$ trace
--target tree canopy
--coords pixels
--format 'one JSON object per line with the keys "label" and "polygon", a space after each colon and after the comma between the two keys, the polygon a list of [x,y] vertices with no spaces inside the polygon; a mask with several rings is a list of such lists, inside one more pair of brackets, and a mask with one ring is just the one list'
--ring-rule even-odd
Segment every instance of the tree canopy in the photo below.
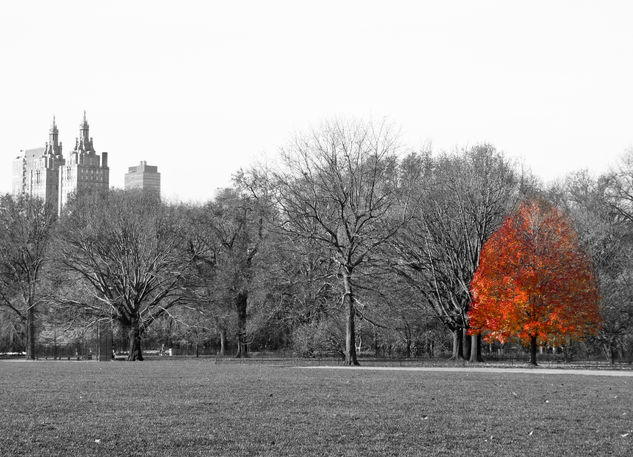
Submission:
{"label": "tree canopy", "polygon": [[469,315],[471,327],[482,332],[487,340],[507,341],[511,337],[531,346],[531,363],[536,364],[536,344],[559,344],[568,338],[579,339],[598,331],[600,323],[598,288],[590,260],[580,248],[577,236],[569,220],[560,211],[545,200],[535,199],[523,202],[517,212],[505,220],[503,224],[484,245],[479,266],[471,283],[473,302]]}

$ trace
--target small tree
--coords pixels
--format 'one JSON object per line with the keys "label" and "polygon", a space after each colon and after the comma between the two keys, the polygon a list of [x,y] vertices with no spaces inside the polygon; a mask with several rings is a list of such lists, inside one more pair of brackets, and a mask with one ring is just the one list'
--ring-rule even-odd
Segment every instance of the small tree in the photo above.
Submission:
{"label": "small tree", "polygon": [[570,223],[562,213],[544,200],[532,200],[523,203],[514,215],[507,218],[502,226],[484,245],[479,266],[471,284],[473,303],[469,316],[472,330],[483,332],[487,340],[507,341],[511,337],[530,345],[530,363],[536,365],[536,347],[545,343],[559,344],[571,338],[580,339],[599,330],[600,320],[597,285],[589,258],[580,248],[577,237]]}

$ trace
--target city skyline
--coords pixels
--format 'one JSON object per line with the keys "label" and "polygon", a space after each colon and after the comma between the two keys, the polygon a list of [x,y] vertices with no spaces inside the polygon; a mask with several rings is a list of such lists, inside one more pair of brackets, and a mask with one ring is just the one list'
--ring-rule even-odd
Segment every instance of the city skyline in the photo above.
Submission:
{"label": "city skyline", "polygon": [[40,3],[4,5],[0,17],[0,46],[5,67],[12,69],[2,75],[0,117],[4,171],[0,176],[0,192],[11,191],[11,160],[23,149],[43,147],[52,117],[56,117],[62,142],[69,147],[82,111],[87,110],[100,151],[110,152],[111,186],[122,188],[126,168],[144,159],[162,169],[162,193],[167,200],[203,201],[212,197],[216,188],[230,185],[232,173],[260,162],[273,162],[295,133],[305,132],[332,118],[356,118],[393,123],[405,148],[417,150],[431,144],[436,153],[487,142],[524,164],[545,181],[581,168],[597,173],[609,170],[633,143],[633,93],[628,86],[633,77],[631,55],[633,32],[627,24],[633,8],[628,2],[532,2],[528,5],[512,5],[501,1],[409,2],[387,5],[380,2],[323,2],[299,5],[294,2],[239,2],[227,6],[195,1],[176,7],[166,2],[110,2],[106,5],[70,1],[59,4]]}
{"label": "city skyline", "polygon": [[105,150],[98,155],[94,145],[93,138],[90,134],[90,129],[85,110],[79,128],[79,135],[75,138],[74,147],[63,154],[63,142],[59,140],[59,130],[54,116],[49,131],[49,137],[44,148],[35,148],[23,150],[13,161],[12,172],[12,191],[13,195],[26,194],[40,198],[57,209],[58,214],[62,213],[63,208],[72,194],[80,195],[87,191],[95,189],[109,189],[109,179],[108,154]]}

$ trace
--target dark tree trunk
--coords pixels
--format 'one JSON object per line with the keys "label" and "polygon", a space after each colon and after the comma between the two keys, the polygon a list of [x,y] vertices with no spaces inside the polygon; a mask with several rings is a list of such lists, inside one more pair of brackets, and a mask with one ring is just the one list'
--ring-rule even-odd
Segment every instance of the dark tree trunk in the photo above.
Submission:
{"label": "dark tree trunk", "polygon": [[246,321],[247,323],[247,306],[248,296],[246,292],[241,292],[237,295],[235,304],[238,317],[237,346],[235,357],[238,358],[244,358],[248,357],[247,348]]}
{"label": "dark tree trunk", "polygon": [[374,353],[376,358],[380,357],[379,356],[379,340],[377,328],[374,324],[373,329],[374,339],[373,343],[374,347]]}
{"label": "dark tree trunk", "polygon": [[222,329],[221,329],[219,333],[220,339],[220,355],[223,356],[225,355],[226,345],[226,330]]}
{"label": "dark tree trunk", "polygon": [[456,360],[463,360],[463,355],[462,332],[462,328],[458,328],[453,331],[453,342],[452,355],[451,359]]}
{"label": "dark tree trunk", "polygon": [[165,347],[170,348],[173,346],[173,340],[172,336],[173,334],[172,330],[173,320],[170,316],[169,321],[169,323],[167,332],[165,338]]}
{"label": "dark tree trunk", "polygon": [[537,364],[537,359],[536,361],[537,353],[537,339],[536,335],[531,335],[530,338],[530,364],[534,365],[535,367]]}
{"label": "dark tree trunk", "polygon": [[359,365],[357,358],[355,343],[355,305],[354,305],[352,289],[349,273],[345,272],[343,275],[343,280],[345,293],[344,298],[344,304],[347,316],[346,329],[346,348],[344,364],[350,366]]}
{"label": "dark tree trunk", "polygon": [[140,324],[138,318],[133,318],[129,325],[128,330],[128,361],[142,361],[143,359],[142,351],[141,346],[141,337]]}
{"label": "dark tree trunk", "polygon": [[33,306],[29,305],[27,309],[26,336],[26,360],[35,360],[36,356],[35,347],[35,314]]}
{"label": "dark tree trunk", "polygon": [[611,346],[610,349],[610,363],[612,366],[615,365],[616,359],[616,351],[615,347]]}
{"label": "dark tree trunk", "polygon": [[463,328],[462,331],[463,356],[464,360],[469,360],[471,356],[470,354],[471,352],[471,339],[469,335],[468,334],[468,328]]}
{"label": "dark tree trunk", "polygon": [[471,345],[470,346],[470,355],[469,362],[474,363],[483,362],[483,359],[481,351],[481,336],[478,334],[474,334],[470,336]]}
{"label": "dark tree trunk", "polygon": [[426,349],[429,359],[432,359],[434,356],[434,344],[433,340],[427,339],[427,345]]}

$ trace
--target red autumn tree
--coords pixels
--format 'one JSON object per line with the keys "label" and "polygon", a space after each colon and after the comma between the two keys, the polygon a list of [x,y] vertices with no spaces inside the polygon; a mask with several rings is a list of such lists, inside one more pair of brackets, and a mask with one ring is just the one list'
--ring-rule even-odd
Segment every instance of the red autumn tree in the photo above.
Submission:
{"label": "red autumn tree", "polygon": [[487,341],[497,340],[503,342],[513,338],[530,345],[531,352],[530,363],[536,365],[536,346],[546,344],[555,345],[571,339],[580,339],[599,330],[600,321],[598,289],[589,257],[580,248],[577,237],[570,222],[560,211],[544,200],[531,200],[523,203],[515,214],[507,218],[504,223],[483,246],[479,266],[470,285],[473,301],[469,316],[472,331],[480,332]]}

